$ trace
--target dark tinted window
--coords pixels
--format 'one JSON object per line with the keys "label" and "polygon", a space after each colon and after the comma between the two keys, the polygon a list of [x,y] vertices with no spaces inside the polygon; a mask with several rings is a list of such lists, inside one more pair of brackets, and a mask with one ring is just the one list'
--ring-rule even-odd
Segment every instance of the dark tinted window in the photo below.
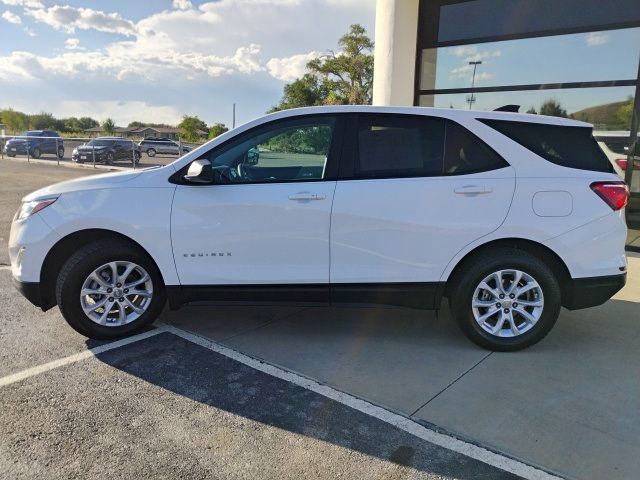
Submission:
{"label": "dark tinted window", "polygon": [[358,161],[356,175],[360,178],[392,177],[409,176],[428,176],[439,175],[442,169],[445,129],[445,120],[438,118],[374,115],[360,117],[357,136]]}
{"label": "dark tinted window", "polygon": [[455,122],[440,118],[421,116],[365,115],[360,117],[357,138],[357,153],[356,178],[410,177],[470,174],[509,166],[503,159],[467,130]]}
{"label": "dark tinted window", "polygon": [[443,175],[457,175],[474,173],[507,167],[508,165],[505,160],[464,127],[452,121],[447,122],[445,154],[444,158]]}
{"label": "dark tinted window", "polygon": [[585,127],[562,126],[524,122],[482,119],[480,120],[548,161],[565,167],[602,172],[613,172],[613,168],[593,137],[591,128]]}

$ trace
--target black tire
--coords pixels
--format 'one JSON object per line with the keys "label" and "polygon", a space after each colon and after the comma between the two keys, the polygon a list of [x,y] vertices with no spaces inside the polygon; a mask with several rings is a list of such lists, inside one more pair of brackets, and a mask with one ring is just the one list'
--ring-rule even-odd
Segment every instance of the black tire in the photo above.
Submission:
{"label": "black tire", "polygon": [[155,149],[151,148],[149,148],[146,153],[150,157],[155,157],[156,153]]}
{"label": "black tire", "polygon": [[9,156],[7,157],[14,158],[17,156],[15,154],[6,154]]}
{"label": "black tire", "polygon": [[[112,339],[135,333],[154,322],[163,310],[166,298],[165,290],[161,275],[155,264],[145,252],[125,241],[117,239],[106,239],[91,243],[81,248],[68,259],[63,266],[58,276],[56,286],[56,299],[62,315],[72,328],[83,335],[95,339]],[[85,280],[93,270],[112,261],[128,261],[133,262],[146,270],[150,277],[153,285],[153,295],[149,305],[144,313],[130,323],[120,326],[102,326],[88,318],[82,308],[80,300],[80,291]]]}
{"label": "black tire", "polygon": [[65,152],[64,147],[60,146],[57,150],[57,157],[58,159],[62,159],[64,158],[64,154]]}
{"label": "black tire", "polygon": [[112,152],[108,152],[106,156],[105,163],[106,165],[110,165],[113,164],[114,158],[114,156]]}
{"label": "black tire", "polygon": [[31,153],[31,157],[35,159],[39,159],[41,155],[41,152],[39,148],[38,147],[34,147]]}
{"label": "black tire", "polygon": [[[449,293],[449,303],[452,314],[464,334],[472,341],[483,348],[495,351],[517,351],[535,344],[547,335],[557,320],[561,306],[561,295],[559,283],[552,271],[542,260],[527,252],[512,248],[497,248],[472,258],[464,264],[451,280],[452,284]],[[517,269],[533,277],[540,286],[544,300],[544,305],[538,321],[526,332],[514,337],[503,337],[491,334],[483,329],[475,319],[472,307],[472,301],[476,287],[491,273],[511,269]]]}

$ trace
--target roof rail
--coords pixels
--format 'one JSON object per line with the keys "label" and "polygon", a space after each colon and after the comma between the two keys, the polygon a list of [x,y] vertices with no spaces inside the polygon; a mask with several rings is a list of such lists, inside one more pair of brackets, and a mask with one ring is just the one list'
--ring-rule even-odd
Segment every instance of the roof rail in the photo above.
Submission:
{"label": "roof rail", "polygon": [[510,104],[495,108],[494,111],[519,113],[520,105]]}

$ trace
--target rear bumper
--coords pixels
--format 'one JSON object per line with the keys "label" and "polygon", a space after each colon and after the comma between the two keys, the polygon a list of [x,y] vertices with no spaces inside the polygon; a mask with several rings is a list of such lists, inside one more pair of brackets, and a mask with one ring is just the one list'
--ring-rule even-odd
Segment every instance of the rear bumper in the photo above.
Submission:
{"label": "rear bumper", "polygon": [[579,278],[573,279],[568,283],[563,290],[563,306],[570,310],[574,310],[591,307],[603,304],[626,285],[626,273],[616,275]]}

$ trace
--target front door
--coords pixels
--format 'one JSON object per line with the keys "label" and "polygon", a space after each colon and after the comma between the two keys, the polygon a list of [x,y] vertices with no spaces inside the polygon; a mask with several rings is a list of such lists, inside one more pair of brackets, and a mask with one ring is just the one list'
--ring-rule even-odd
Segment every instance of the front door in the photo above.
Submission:
{"label": "front door", "polygon": [[269,285],[329,284],[329,234],[331,209],[335,187],[335,165],[338,147],[336,139],[341,123],[334,117],[305,116],[299,119],[275,121],[241,134],[201,157],[211,161],[217,181],[210,185],[179,185],[176,190],[171,217],[171,231],[175,262],[182,286],[227,285]]}

